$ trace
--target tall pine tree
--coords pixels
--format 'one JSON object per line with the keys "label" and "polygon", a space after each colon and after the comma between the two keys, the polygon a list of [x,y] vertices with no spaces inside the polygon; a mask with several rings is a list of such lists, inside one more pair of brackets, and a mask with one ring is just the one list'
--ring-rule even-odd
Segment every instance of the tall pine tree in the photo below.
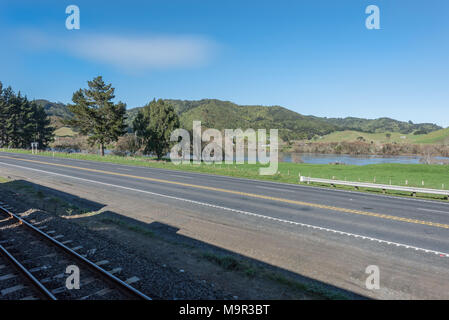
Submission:
{"label": "tall pine tree", "polygon": [[50,127],[50,120],[42,107],[38,106],[34,101],[30,101],[20,93],[15,94],[11,87],[4,89],[0,82],[0,147],[26,148],[30,148],[31,142],[39,142],[39,148],[46,148],[53,139],[53,134],[54,128]]}
{"label": "tall pine tree", "polygon": [[88,89],[80,89],[73,94],[72,100],[74,104],[68,106],[69,110],[74,114],[73,118],[66,123],[79,129],[80,133],[89,136],[88,140],[91,145],[98,143],[100,146],[100,154],[104,157],[104,149],[106,144],[117,141],[119,137],[126,133],[125,117],[126,111],[126,104],[119,102],[116,104],[112,101],[115,97],[114,93],[115,91],[111,84],[106,85],[101,76],[99,76],[88,82]]}
{"label": "tall pine tree", "polygon": [[35,132],[34,141],[37,142],[39,146],[46,146],[53,141],[53,136],[54,128],[49,126],[51,122],[50,119],[47,115],[43,106],[38,106],[34,101],[31,103],[33,111],[33,117],[36,131]]}

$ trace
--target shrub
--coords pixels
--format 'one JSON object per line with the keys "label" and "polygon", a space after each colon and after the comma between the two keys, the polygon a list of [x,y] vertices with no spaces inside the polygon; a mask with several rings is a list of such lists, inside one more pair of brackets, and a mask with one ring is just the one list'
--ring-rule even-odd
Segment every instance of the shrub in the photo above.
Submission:
{"label": "shrub", "polygon": [[134,134],[127,134],[121,137],[120,137],[116,144],[114,149],[113,152],[115,155],[125,155],[129,154],[133,155],[137,153],[138,152],[140,148],[140,144],[137,138]]}

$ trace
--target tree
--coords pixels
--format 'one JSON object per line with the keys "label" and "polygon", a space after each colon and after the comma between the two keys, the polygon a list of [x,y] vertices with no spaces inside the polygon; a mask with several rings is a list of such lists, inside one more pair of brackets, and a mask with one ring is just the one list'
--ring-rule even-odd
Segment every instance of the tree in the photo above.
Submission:
{"label": "tree", "polygon": [[20,93],[15,94],[11,87],[4,89],[0,82],[0,146],[6,146],[16,148],[30,148],[31,142],[38,142],[40,148],[45,148],[53,139],[53,134],[54,128],[50,127],[50,121],[44,109],[36,104],[34,101],[30,101]]}
{"label": "tree", "polygon": [[35,125],[35,129],[34,142],[38,142],[38,146],[42,147],[46,147],[48,144],[54,140],[54,128],[49,126],[51,122],[45,111],[44,107],[37,105],[37,103],[33,101],[32,103],[33,115]]}
{"label": "tree", "polygon": [[3,90],[3,85],[0,81],[0,146],[4,146],[6,143],[6,128],[7,114],[6,110],[7,106],[6,95],[6,90]]}
{"label": "tree", "polygon": [[154,100],[150,103],[140,110],[133,123],[133,128],[136,135],[144,146],[144,153],[146,154],[155,153],[158,159],[162,158],[165,152],[167,152],[170,145],[170,136],[172,131],[179,127],[179,119],[173,107],[169,104],[160,99],[158,101]]}
{"label": "tree", "polygon": [[106,85],[101,76],[99,76],[88,82],[89,89],[80,89],[73,94],[72,100],[74,104],[68,106],[69,110],[75,115],[71,120],[66,121],[66,123],[78,129],[81,134],[89,136],[88,140],[91,145],[98,143],[100,146],[100,154],[104,157],[104,148],[106,144],[117,141],[119,137],[126,133],[125,119],[126,105],[120,101],[116,104],[111,101],[115,98],[114,94],[115,90],[111,84]]}
{"label": "tree", "polygon": [[21,126],[23,125],[22,120],[22,115],[21,108],[24,106],[21,102],[22,98],[20,92],[16,95],[13,93],[11,88],[6,89],[11,96],[8,98],[8,102],[6,106],[7,122],[6,120],[5,127],[6,139],[8,147],[16,148],[20,148]]}

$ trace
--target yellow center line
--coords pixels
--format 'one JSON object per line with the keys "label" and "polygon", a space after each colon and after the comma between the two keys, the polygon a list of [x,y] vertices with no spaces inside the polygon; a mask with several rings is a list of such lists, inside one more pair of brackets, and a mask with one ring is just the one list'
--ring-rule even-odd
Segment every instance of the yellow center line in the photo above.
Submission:
{"label": "yellow center line", "polygon": [[428,221],[419,220],[396,216],[358,210],[343,208],[300,201],[251,193],[219,188],[172,181],[161,179],[137,176],[128,174],[81,167],[63,164],[58,164],[35,160],[17,158],[5,156],[0,156],[2,158],[17,160],[54,166],[75,169],[85,171],[105,174],[155,182],[188,187],[205,190],[225,193],[244,196],[254,198],[286,203],[317,208],[334,211],[380,218],[390,220],[430,226],[449,229],[449,225]]}

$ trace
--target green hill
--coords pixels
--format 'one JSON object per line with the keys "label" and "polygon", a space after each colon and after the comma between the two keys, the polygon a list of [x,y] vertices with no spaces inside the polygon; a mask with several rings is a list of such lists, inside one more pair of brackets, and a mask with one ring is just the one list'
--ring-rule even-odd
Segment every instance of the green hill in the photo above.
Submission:
{"label": "green hill", "polygon": [[49,116],[59,117],[65,119],[71,118],[73,115],[68,109],[66,105],[62,103],[57,103],[51,102],[47,100],[41,99],[35,100],[35,102],[39,105],[44,107],[44,109]]}
{"label": "green hill", "polygon": [[[424,134],[442,129],[441,127],[431,123],[416,124],[409,122],[404,122],[388,118],[366,119],[350,117],[344,118],[323,118],[312,116],[305,116],[279,106],[240,106],[231,102],[212,99],[204,99],[199,101],[165,100],[172,104],[180,116],[183,128],[191,129],[193,120],[201,120],[204,126],[220,129],[231,128],[279,128],[281,139],[286,140],[310,139],[316,136],[324,136],[330,134],[341,135],[341,131],[348,130],[367,133],[377,134],[374,140],[381,140],[385,133],[398,133],[391,136],[399,142],[404,140],[411,141],[417,137],[403,138],[405,134],[407,136],[413,133]],[[129,109],[129,123],[131,123],[139,109]],[[361,134],[354,133],[356,138]]]}
{"label": "green hill", "polygon": [[240,128],[244,129],[248,128],[259,129],[279,129],[279,135],[284,140],[309,139],[316,135],[321,135],[330,133],[340,129],[337,126],[327,123],[321,119],[309,116],[305,116],[279,106],[266,107],[264,106],[240,106],[231,102],[216,100],[200,100],[197,106],[189,105],[182,105],[178,107],[180,111],[181,124],[189,130],[192,126],[192,121],[201,119],[203,126],[222,130],[228,128]]}
{"label": "green hill", "polygon": [[[297,140],[321,137],[318,141],[353,141],[360,137],[370,141],[385,141],[432,143],[444,142],[449,133],[448,129],[444,129],[434,124],[425,123],[421,124],[415,124],[411,122],[403,122],[388,118],[366,119],[350,117],[344,118],[325,118],[303,115],[280,106],[242,106],[231,102],[214,99],[192,100],[178,100],[166,99],[165,101],[173,105],[180,118],[181,126],[187,129],[191,129],[193,120],[201,120],[203,128],[230,129],[240,128],[245,129],[249,128],[258,129],[279,129],[279,135],[284,140]],[[43,105],[47,113],[55,119],[66,119],[72,117],[71,113],[63,103],[53,103],[46,100],[36,100],[39,104]],[[132,123],[141,107],[126,110],[128,130],[131,131]],[[387,139],[385,133],[391,133],[391,137]]]}
{"label": "green hill", "polygon": [[443,129],[429,133],[428,134],[417,137],[415,141],[417,143],[441,144],[449,144],[449,128],[445,128],[447,129]]}
{"label": "green hill", "polygon": [[[180,117],[181,127],[190,130],[194,120],[201,120],[203,128],[215,128],[219,130],[238,128],[245,129],[249,128],[258,129],[279,129],[279,135],[283,140],[302,139],[309,139],[316,135],[324,135],[340,129],[337,126],[327,123],[319,118],[309,116],[305,116],[279,106],[266,107],[264,106],[241,106],[231,102],[212,99],[204,99],[197,101],[175,100],[164,100],[172,105]],[[127,110],[127,125],[131,125],[140,108],[135,108]]]}
{"label": "green hill", "polygon": [[333,132],[327,135],[313,139],[319,142],[346,142],[359,141],[379,143],[404,143],[427,144],[449,144],[449,127],[426,134],[416,134],[417,132],[410,134],[404,134],[397,132],[391,132],[388,137],[386,133],[369,133],[349,130]]}
{"label": "green hill", "polygon": [[371,119],[365,119],[350,117],[345,118],[322,118],[327,122],[340,127],[344,128],[347,130],[359,131],[369,133],[398,132],[398,133],[407,134],[419,131],[421,134],[425,134],[442,129],[442,127],[429,123],[414,124],[410,121],[408,122],[404,122],[384,117],[385,118]]}

